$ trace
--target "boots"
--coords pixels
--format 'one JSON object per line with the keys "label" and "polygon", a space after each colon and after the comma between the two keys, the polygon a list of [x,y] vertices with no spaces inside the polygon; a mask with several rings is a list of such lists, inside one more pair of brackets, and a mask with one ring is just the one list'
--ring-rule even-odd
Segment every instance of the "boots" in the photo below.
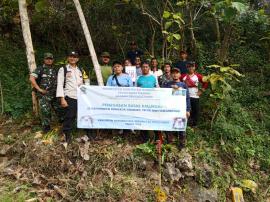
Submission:
{"label": "boots", "polygon": [[179,131],[178,138],[178,149],[181,150],[184,148],[185,148],[186,144],[186,133],[181,131],[180,133]]}

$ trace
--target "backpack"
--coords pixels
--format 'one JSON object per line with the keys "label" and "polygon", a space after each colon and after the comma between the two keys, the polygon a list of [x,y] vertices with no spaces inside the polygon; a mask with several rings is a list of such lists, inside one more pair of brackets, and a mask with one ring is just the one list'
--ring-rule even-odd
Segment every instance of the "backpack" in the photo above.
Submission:
{"label": "backpack", "polygon": [[[66,86],[66,75],[68,71],[67,70],[66,64],[63,68],[64,70],[64,81],[63,88],[67,87]],[[79,67],[78,68],[81,72],[83,76],[84,69],[83,71],[83,68]],[[59,71],[59,70],[58,69],[58,71]]]}

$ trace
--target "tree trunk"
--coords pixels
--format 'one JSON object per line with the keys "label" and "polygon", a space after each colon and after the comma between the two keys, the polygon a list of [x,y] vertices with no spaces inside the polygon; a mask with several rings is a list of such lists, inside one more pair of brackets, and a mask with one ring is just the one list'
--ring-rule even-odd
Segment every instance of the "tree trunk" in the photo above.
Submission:
{"label": "tree trunk", "polygon": [[80,20],[84,33],[86,39],[90,54],[94,67],[95,70],[98,83],[98,85],[102,86],[104,85],[102,76],[100,66],[98,62],[98,61],[94,47],[89,30],[86,22],[85,17],[82,10],[79,0],[73,0],[74,3],[79,16]]}
{"label": "tree trunk", "polygon": [[[29,20],[27,12],[27,7],[26,0],[18,0],[19,5],[19,9],[21,21],[22,31],[24,40],[26,47],[26,54],[27,58],[28,66],[30,73],[34,71],[36,69],[36,65],[34,52],[33,47],[31,35],[29,23]],[[35,115],[38,115],[38,108],[36,96],[34,91],[32,93],[33,111]]]}
{"label": "tree trunk", "polygon": [[230,45],[230,41],[231,33],[233,29],[233,26],[231,25],[227,25],[229,26],[225,29],[224,34],[224,35],[221,46],[219,60],[222,65],[224,61],[226,61],[227,58]]}
{"label": "tree trunk", "polygon": [[216,16],[214,16],[214,19],[216,32],[217,48],[216,52],[218,60],[220,59],[221,49],[221,39],[220,28],[218,20]]}
{"label": "tree trunk", "polygon": [[193,17],[191,8],[189,8],[189,14],[190,22],[190,26],[191,42],[192,50],[193,54],[193,58],[196,58],[197,56],[197,44],[194,32],[193,21]]}

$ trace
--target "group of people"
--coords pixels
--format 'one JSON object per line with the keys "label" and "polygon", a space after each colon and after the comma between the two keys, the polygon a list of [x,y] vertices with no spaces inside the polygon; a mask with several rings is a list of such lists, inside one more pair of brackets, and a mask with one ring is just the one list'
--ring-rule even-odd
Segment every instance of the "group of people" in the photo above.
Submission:
{"label": "group of people", "polygon": [[[189,125],[193,127],[198,124],[199,114],[199,99],[201,95],[207,87],[207,83],[203,82],[203,75],[196,73],[196,63],[192,61],[188,61],[188,55],[186,51],[180,51],[180,61],[173,65],[169,62],[165,62],[160,69],[157,58],[152,58],[151,61],[142,61],[143,51],[139,50],[136,43],[132,41],[130,50],[127,54],[127,58],[123,62],[114,61],[110,67],[110,55],[107,51],[102,53],[100,59],[102,76],[106,86],[125,87],[156,88],[163,88],[186,89],[186,115],[189,120]],[[63,126],[62,130],[65,137],[65,141],[70,143],[72,139],[71,132],[77,116],[77,87],[85,83],[89,78],[84,70],[78,66],[79,54],[75,51],[70,51],[67,56],[67,64],[57,71],[53,65],[54,57],[52,53],[44,53],[44,63],[30,74],[30,80],[34,90],[37,92],[37,96],[39,100],[40,112],[42,126],[45,133],[51,130],[51,122],[52,110],[54,110]],[[186,136],[185,132],[177,132],[179,149],[185,147]],[[136,81],[132,80],[131,76],[124,72],[126,66],[136,66]],[[87,129],[87,137],[92,138],[96,135],[92,129]],[[166,133],[167,141],[170,142],[171,133]]]}

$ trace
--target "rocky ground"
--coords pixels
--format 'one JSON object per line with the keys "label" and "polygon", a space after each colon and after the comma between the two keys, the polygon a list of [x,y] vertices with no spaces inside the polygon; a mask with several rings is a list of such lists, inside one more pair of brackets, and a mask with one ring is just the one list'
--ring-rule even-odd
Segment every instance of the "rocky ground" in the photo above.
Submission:
{"label": "rocky ground", "polygon": [[[89,141],[83,131],[79,131],[75,136],[72,144],[68,146],[62,143],[57,127],[50,133],[42,136],[36,121],[27,119],[19,122],[8,119],[2,119],[0,130],[0,202],[13,201],[107,201],[150,201],[205,202],[230,201],[229,187],[224,187],[223,191],[217,181],[225,178],[214,177],[225,173],[222,169],[217,170],[212,166],[194,157],[201,151],[188,148],[180,152],[172,145],[164,145],[162,158],[157,157],[155,145],[151,144],[140,144],[138,135],[110,135],[103,131],[99,134],[97,139]],[[256,195],[248,193],[245,199],[256,201]]]}

